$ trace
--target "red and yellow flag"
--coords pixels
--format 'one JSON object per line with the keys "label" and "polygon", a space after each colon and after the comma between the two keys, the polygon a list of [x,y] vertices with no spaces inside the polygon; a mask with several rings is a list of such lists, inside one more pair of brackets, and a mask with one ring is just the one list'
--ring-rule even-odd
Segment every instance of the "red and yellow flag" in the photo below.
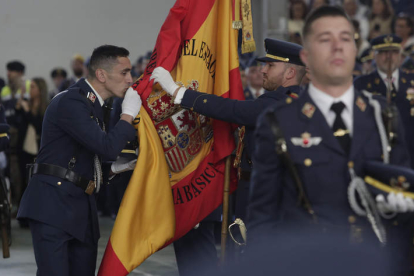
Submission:
{"label": "red and yellow flag", "polygon": [[237,49],[237,30],[232,29],[232,0],[177,0],[161,29],[150,61],[142,77],[133,86],[141,96],[144,106],[136,119],[140,149],[137,164],[125,194],[99,270],[99,276],[126,275],[139,265],[149,256],[166,245],[184,235],[222,203],[225,164],[224,158],[232,153],[234,147],[233,127],[229,124],[211,119],[173,104],[173,99],[157,85],[149,81],[152,72],[156,67],[161,66],[170,71],[173,78],[180,85],[195,90],[228,98],[244,99],[240,76]]}

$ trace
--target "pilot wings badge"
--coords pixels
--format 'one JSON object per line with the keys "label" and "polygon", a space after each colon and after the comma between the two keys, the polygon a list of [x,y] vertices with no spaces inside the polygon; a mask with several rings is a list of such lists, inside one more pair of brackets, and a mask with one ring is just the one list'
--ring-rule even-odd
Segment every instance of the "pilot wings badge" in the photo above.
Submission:
{"label": "pilot wings badge", "polygon": [[312,146],[317,146],[322,140],[322,138],[320,137],[311,137],[311,134],[307,132],[305,132],[301,134],[301,137],[292,137],[291,140],[292,144],[296,146],[300,146],[304,148],[308,148]]}

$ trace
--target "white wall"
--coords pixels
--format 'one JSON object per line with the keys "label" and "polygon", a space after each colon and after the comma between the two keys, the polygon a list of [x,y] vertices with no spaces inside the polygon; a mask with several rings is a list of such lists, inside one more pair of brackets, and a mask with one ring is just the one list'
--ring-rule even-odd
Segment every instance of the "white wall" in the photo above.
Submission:
{"label": "white wall", "polygon": [[48,82],[50,90],[51,86],[50,73],[51,69],[58,66],[64,67],[70,75],[70,59],[75,53],[79,53],[85,57],[90,56],[94,48],[103,44],[111,44],[127,48],[130,52],[131,63],[135,62],[137,57],[153,49],[159,31],[170,9],[174,4],[176,0],[0,0],[0,76],[7,82],[5,65],[8,61],[18,59],[26,65],[26,78],[38,76],[44,77]]}

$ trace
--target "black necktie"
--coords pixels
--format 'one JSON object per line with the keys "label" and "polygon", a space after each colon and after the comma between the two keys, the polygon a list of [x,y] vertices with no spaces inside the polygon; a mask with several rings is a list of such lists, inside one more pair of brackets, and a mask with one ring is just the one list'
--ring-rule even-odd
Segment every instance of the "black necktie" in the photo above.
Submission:
{"label": "black necktie", "polygon": [[349,155],[351,140],[350,136],[349,131],[346,127],[342,119],[341,114],[345,106],[343,102],[339,102],[332,104],[331,109],[336,115],[336,117],[333,125],[333,129],[334,135],[338,140],[340,144],[346,153]]}

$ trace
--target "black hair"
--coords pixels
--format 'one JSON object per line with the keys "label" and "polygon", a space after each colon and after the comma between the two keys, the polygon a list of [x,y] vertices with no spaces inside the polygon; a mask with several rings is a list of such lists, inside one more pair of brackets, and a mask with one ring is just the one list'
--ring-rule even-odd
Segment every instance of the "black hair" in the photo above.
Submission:
{"label": "black hair", "polygon": [[102,45],[101,47],[95,48],[90,59],[88,67],[89,77],[95,78],[95,71],[100,68],[104,69],[109,71],[113,65],[116,61],[118,57],[129,57],[129,52],[126,48],[110,45]]}
{"label": "black hair", "polygon": [[410,29],[410,34],[408,35],[412,36],[414,33],[414,24],[412,18],[407,14],[403,13],[399,13],[395,19],[394,18],[393,26],[393,30],[395,33],[395,25],[397,20],[405,20],[405,21],[407,25]]}
{"label": "black hair", "polygon": [[24,74],[25,72],[25,65],[19,61],[9,61],[6,66],[7,70],[12,71],[14,71],[19,72]]}
{"label": "black hair", "polygon": [[303,37],[305,38],[309,35],[312,23],[318,19],[322,18],[323,17],[342,17],[349,21],[349,22],[352,26],[352,22],[349,17],[346,13],[341,7],[337,6],[332,6],[324,5],[310,12],[307,17],[303,28]]}
{"label": "black hair", "polygon": [[67,77],[67,73],[65,69],[61,68],[56,68],[52,70],[51,74],[51,78],[55,78],[59,76],[60,76],[66,79]]}

